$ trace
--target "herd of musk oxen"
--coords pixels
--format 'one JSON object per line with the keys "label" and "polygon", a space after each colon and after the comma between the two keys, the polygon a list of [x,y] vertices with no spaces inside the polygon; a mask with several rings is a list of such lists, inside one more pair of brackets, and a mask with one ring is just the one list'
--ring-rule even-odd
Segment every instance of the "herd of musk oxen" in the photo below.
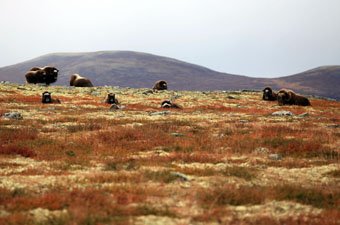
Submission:
{"label": "herd of musk oxen", "polygon": [[[270,87],[266,87],[263,91],[263,100],[268,101],[277,101],[279,105],[290,105],[311,106],[310,101],[305,97],[295,93],[291,90],[286,89],[282,89],[275,93]],[[41,67],[34,67],[29,70],[25,75],[27,83],[31,83],[35,84],[40,83],[44,83],[48,85],[57,81],[59,69],[49,66]],[[94,86],[89,79],[78,74],[73,74],[70,78],[70,86],[79,87],[92,87]],[[50,92],[45,91],[42,95],[42,103],[61,103],[59,99],[53,99]],[[112,108],[119,108],[118,106],[119,102],[118,101],[113,93],[108,93],[105,98],[104,103],[111,104],[114,106],[116,106]],[[161,80],[155,83],[153,87],[153,91],[164,90],[168,90],[167,81]],[[161,106],[163,108],[172,108],[181,109],[182,107],[177,104],[173,102],[173,99],[162,101]]]}
{"label": "herd of musk oxen", "polygon": [[278,104],[281,105],[292,105],[309,106],[311,105],[309,100],[305,97],[298,94],[297,94],[291,90],[285,89],[283,89],[279,90],[276,94],[270,87],[266,87],[263,91],[263,100],[270,101],[278,101]]}

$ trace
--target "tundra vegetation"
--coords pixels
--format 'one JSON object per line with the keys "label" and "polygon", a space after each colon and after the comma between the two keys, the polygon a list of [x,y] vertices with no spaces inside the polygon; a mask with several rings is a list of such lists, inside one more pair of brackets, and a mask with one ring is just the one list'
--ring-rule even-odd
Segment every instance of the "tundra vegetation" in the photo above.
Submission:
{"label": "tundra vegetation", "polygon": [[[137,89],[110,87],[79,88],[55,86],[49,88],[35,85],[0,84],[0,224],[243,224],[338,224],[340,216],[339,148],[340,144],[340,102],[311,98],[312,107],[290,106],[279,106],[277,102],[262,101],[262,92],[212,92],[160,91],[156,93],[145,94],[146,89]],[[109,92],[119,96],[122,109],[112,111],[102,100]],[[48,89],[63,104],[41,104],[41,94]],[[183,109],[160,108],[159,102],[175,95],[179,97],[175,100]],[[273,111],[291,111],[293,116],[272,116]],[[9,119],[4,116],[12,112],[20,113],[23,119]]]}

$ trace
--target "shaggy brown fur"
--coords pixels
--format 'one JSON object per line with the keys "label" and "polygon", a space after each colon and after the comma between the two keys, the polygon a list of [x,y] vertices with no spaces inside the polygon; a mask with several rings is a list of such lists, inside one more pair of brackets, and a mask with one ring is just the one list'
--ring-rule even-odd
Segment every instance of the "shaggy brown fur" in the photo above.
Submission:
{"label": "shaggy brown fur", "polygon": [[262,99],[266,101],[273,101],[277,100],[277,94],[275,92],[274,93],[270,87],[267,87],[263,89],[263,97]]}
{"label": "shaggy brown fur", "polygon": [[46,66],[42,68],[38,67],[34,67],[29,70],[25,75],[27,83],[35,83],[33,84],[40,83],[45,83],[48,85],[57,81],[58,75],[59,70],[57,68],[49,66]]}
{"label": "shaggy brown fur", "polygon": [[311,105],[309,100],[305,97],[297,94],[291,90],[283,89],[281,89],[278,93],[277,95],[278,99],[278,104],[281,105],[296,105],[305,106],[309,106]]}
{"label": "shaggy brown fur", "polygon": [[73,74],[72,76],[71,74],[70,82],[70,86],[81,87],[93,87],[93,85],[90,80],[86,78],[81,76],[78,74]]}
{"label": "shaggy brown fur", "polygon": [[46,77],[46,73],[42,70],[38,70],[34,71],[28,71],[25,75],[25,76],[27,83],[31,83],[35,84],[40,83],[45,83]]}
{"label": "shaggy brown fur", "polygon": [[34,67],[29,70],[31,71],[35,71],[42,70],[42,68],[40,67]]}
{"label": "shaggy brown fur", "polygon": [[167,88],[167,82],[163,80],[159,80],[161,81],[158,81],[154,84],[153,89],[154,90],[167,90],[168,86]]}
{"label": "shaggy brown fur", "polygon": [[182,109],[182,107],[177,104],[172,102],[173,101],[168,100],[164,100],[161,104],[161,108],[171,108]]}
{"label": "shaggy brown fur", "polygon": [[105,98],[104,103],[111,104],[117,104],[118,106],[119,102],[118,99],[115,98],[115,94],[111,93],[109,93]]}
{"label": "shaggy brown fur", "polygon": [[42,103],[46,104],[53,103],[59,103],[60,105],[61,101],[58,99],[53,99],[50,92],[45,91],[45,92],[42,93]]}

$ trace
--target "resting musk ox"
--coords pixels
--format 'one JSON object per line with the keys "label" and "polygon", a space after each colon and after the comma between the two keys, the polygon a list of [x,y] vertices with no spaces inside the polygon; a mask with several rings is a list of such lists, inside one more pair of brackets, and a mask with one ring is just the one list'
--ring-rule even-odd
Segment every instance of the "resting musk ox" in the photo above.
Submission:
{"label": "resting musk ox", "polygon": [[119,103],[118,99],[115,98],[115,94],[111,93],[109,93],[105,98],[104,103],[111,104],[119,104]]}
{"label": "resting musk ox", "polygon": [[263,97],[262,99],[266,101],[273,101],[277,100],[277,94],[275,92],[274,93],[270,87],[267,87],[263,89]]}
{"label": "resting musk ox", "polygon": [[70,82],[70,86],[81,87],[93,87],[93,85],[90,80],[86,78],[81,76],[78,74],[73,74],[72,76],[71,74]]}
{"label": "resting musk ox", "polygon": [[311,105],[309,100],[305,97],[297,94],[291,90],[283,89],[282,89],[277,93],[278,103],[280,105],[296,105],[305,106],[309,106]]}
{"label": "resting musk ox", "polygon": [[164,100],[161,104],[161,108],[171,108],[182,109],[182,107],[175,103],[174,103],[170,100]]}
{"label": "resting musk ox", "polygon": [[39,67],[34,67],[29,70],[25,75],[27,83],[35,83],[33,84],[40,83],[46,83],[46,85],[48,85],[57,81],[58,75],[59,70],[57,68],[49,66],[46,66],[41,68]]}
{"label": "resting musk ox", "polygon": [[53,103],[60,103],[62,102],[58,99],[53,99],[50,92],[46,91],[42,93],[42,103],[46,104]]}
{"label": "resting musk ox", "polygon": [[161,81],[158,81],[154,84],[153,89],[154,90],[167,90],[168,86],[167,88],[167,82],[163,80],[159,80]]}

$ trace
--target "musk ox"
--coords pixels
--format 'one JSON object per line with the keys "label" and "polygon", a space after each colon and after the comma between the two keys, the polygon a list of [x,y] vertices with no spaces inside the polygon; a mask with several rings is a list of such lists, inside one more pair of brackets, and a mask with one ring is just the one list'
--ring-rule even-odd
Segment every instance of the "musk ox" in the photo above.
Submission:
{"label": "musk ox", "polygon": [[70,86],[81,87],[93,87],[93,85],[90,80],[86,78],[81,76],[78,74],[73,74],[72,76],[71,74],[70,81]]}
{"label": "musk ox", "polygon": [[272,90],[270,87],[267,87],[263,89],[263,97],[262,99],[266,101],[273,101],[277,100],[277,94],[273,91]]}
{"label": "musk ox", "polygon": [[163,80],[159,80],[161,81],[158,81],[154,84],[153,89],[154,90],[167,90],[168,86],[167,88],[167,82]]}
{"label": "musk ox", "polygon": [[161,104],[161,108],[171,108],[182,109],[182,107],[175,103],[174,103],[170,100],[164,100]]}
{"label": "musk ox", "polygon": [[46,104],[53,103],[60,103],[62,102],[58,99],[53,99],[50,92],[46,91],[42,93],[42,103]]}
{"label": "musk ox", "polygon": [[46,83],[46,85],[48,85],[57,81],[58,75],[59,70],[57,68],[49,66],[46,66],[41,68],[39,67],[34,67],[29,70],[25,75],[27,83],[35,83],[33,84],[40,83]]}
{"label": "musk ox", "polygon": [[283,89],[281,89],[277,94],[278,104],[281,105],[296,105],[305,106],[309,106],[311,105],[309,100],[305,97],[297,94],[291,90]]}
{"label": "musk ox", "polygon": [[118,105],[119,103],[118,99],[115,98],[115,94],[111,93],[109,93],[105,98],[104,103],[110,104],[114,104]]}

